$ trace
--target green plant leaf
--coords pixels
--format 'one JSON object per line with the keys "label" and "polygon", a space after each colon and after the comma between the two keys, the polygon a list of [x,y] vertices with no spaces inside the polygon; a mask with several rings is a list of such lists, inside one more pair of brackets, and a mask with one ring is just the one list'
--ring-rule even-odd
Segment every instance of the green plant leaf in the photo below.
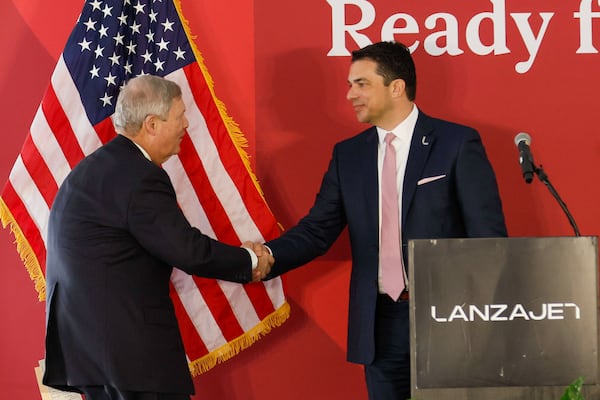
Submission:
{"label": "green plant leaf", "polygon": [[584,377],[579,377],[572,383],[568,386],[561,398],[561,400],[584,400],[584,399],[581,393],[581,389],[584,381]]}

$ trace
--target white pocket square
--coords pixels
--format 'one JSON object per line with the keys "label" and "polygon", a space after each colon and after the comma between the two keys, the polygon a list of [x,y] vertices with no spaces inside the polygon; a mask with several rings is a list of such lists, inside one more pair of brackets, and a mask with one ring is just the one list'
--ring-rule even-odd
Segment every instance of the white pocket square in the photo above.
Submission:
{"label": "white pocket square", "polygon": [[418,186],[421,185],[447,177],[446,176],[444,173],[443,175],[439,175],[420,179],[417,183]]}

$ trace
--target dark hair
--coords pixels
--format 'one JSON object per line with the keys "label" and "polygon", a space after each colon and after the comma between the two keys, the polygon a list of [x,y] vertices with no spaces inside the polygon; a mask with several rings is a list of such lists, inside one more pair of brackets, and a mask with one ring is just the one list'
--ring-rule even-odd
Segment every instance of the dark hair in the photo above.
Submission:
{"label": "dark hair", "polygon": [[351,61],[353,62],[364,59],[369,59],[377,63],[377,73],[384,78],[384,83],[387,87],[394,79],[402,79],[405,83],[407,96],[409,100],[414,101],[416,94],[416,72],[414,62],[409,50],[404,44],[396,42],[379,42],[366,46],[361,49],[353,51]]}

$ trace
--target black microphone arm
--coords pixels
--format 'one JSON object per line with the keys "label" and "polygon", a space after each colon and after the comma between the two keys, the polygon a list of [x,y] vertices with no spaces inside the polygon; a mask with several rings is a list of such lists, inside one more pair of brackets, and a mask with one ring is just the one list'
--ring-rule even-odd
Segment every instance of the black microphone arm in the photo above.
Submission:
{"label": "black microphone arm", "polygon": [[547,187],[552,195],[556,200],[566,215],[574,231],[576,237],[581,236],[580,232],[574,219],[567,207],[550,181],[542,166],[537,167],[534,162],[528,145],[531,143],[531,139],[529,135],[525,133],[519,133],[515,138],[515,143],[519,149],[520,155],[520,162],[525,180],[529,184],[532,179],[529,174],[531,168],[539,180]]}

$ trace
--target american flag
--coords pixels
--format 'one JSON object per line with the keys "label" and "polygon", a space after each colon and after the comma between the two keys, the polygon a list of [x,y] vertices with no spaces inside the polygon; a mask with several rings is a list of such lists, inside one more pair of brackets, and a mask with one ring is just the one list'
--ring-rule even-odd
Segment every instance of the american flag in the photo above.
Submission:
{"label": "american flag", "polygon": [[[0,201],[0,215],[4,227],[9,226],[14,234],[19,252],[42,300],[45,296],[45,264],[48,216],[52,202],[64,178],[81,159],[115,136],[111,118],[119,89],[126,80],[142,74],[161,75],[181,85],[190,124],[179,155],[173,157],[163,166],[170,176],[182,208],[189,221],[207,235],[230,244],[240,244],[243,240],[264,241],[279,235],[278,226],[263,197],[244,151],[245,140],[238,127],[227,114],[224,105],[216,98],[211,78],[194,43],[176,0],[132,0],[110,1],[88,0],[53,72],[50,83],[34,118],[28,135],[3,190]],[[289,317],[289,309],[280,278],[263,283],[244,285],[192,277],[174,268],[171,290],[191,370],[196,375],[231,357]]]}

